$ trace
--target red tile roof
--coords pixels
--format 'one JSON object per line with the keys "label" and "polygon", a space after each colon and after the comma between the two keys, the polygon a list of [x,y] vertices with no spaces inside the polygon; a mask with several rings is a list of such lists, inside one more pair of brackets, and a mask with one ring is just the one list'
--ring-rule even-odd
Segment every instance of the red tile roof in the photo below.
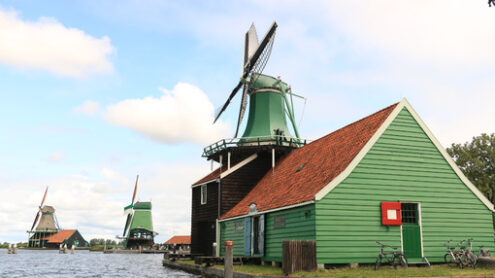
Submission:
{"label": "red tile roof", "polygon": [[166,244],[191,244],[191,236],[173,236],[173,237],[169,239],[169,240],[164,243]]}
{"label": "red tile roof", "polygon": [[48,240],[48,243],[62,243],[64,240],[69,238],[76,230],[63,230],[57,233],[56,233],[44,238],[44,239]]}
{"label": "red tile roof", "polygon": [[278,162],[274,170],[267,172],[254,188],[233,208],[220,218],[223,219],[248,214],[250,203],[256,203],[258,212],[297,204],[313,200],[316,194],[347,168],[350,163],[378,129],[397,105],[397,103],[355,122],[289,153]]}
{"label": "red tile roof", "polygon": [[201,183],[209,182],[216,179],[220,177],[220,174],[228,170],[226,166],[223,166],[221,171],[220,172],[220,167],[215,170],[201,179],[194,183],[193,182],[193,186],[196,185],[203,184]]}

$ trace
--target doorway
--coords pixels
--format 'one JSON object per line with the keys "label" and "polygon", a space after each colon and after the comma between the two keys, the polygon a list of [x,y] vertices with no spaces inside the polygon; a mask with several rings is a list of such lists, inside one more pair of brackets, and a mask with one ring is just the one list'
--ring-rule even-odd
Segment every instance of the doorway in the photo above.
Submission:
{"label": "doorway", "polygon": [[422,243],[420,217],[420,208],[419,203],[401,203],[401,213],[402,223],[401,227],[402,235],[402,245],[405,257],[408,259],[422,258]]}
{"label": "doorway", "polygon": [[253,232],[253,242],[252,240],[253,246],[253,254],[257,254],[256,255],[260,254],[259,242],[260,238],[260,217],[258,216],[256,216],[252,218],[253,222],[253,226],[252,224],[253,229],[252,234]]}

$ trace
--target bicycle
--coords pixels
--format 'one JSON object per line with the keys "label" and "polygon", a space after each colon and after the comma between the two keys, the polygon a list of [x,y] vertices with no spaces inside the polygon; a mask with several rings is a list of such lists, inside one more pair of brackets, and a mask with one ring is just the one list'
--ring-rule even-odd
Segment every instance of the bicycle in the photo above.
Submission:
{"label": "bicycle", "polygon": [[[477,257],[474,253],[472,249],[472,244],[473,238],[471,238],[467,240],[468,245],[467,247],[463,246],[461,248],[461,263],[462,261],[464,265],[468,265],[472,267],[474,269],[477,263]],[[462,244],[466,241],[462,240],[461,243]]]}
{"label": "bicycle", "polygon": [[479,248],[479,257],[491,257],[491,253],[490,250],[486,249],[483,249],[484,245],[480,245]]}
{"label": "bicycle", "polygon": [[458,266],[462,269],[464,265],[461,260],[461,257],[458,251],[455,251],[455,250],[459,245],[459,243],[454,246],[455,247],[450,247],[449,244],[453,240],[449,240],[443,245],[447,248],[447,252],[444,256],[444,261],[450,266]]}
{"label": "bicycle", "polygon": [[[383,244],[377,241],[376,242],[377,244],[381,246],[380,252],[376,259],[375,270],[378,270],[380,266],[382,263],[382,259],[384,259],[396,269],[397,269],[397,265],[400,264],[403,269],[406,269],[408,265],[407,259],[405,257],[403,252],[399,251],[397,251],[397,248],[392,246]],[[392,251],[385,251],[383,250],[388,247],[394,250]]]}

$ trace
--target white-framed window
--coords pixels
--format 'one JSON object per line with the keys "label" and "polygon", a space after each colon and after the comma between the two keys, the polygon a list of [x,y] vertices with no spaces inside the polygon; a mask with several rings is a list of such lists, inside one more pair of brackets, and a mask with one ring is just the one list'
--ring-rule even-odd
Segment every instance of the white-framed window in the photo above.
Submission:
{"label": "white-framed window", "polygon": [[207,202],[207,185],[201,185],[201,204],[206,204]]}

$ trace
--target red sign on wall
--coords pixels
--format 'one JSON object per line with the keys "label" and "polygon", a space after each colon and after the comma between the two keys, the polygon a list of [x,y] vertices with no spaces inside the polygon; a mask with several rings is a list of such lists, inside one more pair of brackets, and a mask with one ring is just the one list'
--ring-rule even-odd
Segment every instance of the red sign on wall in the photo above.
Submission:
{"label": "red sign on wall", "polygon": [[401,219],[401,203],[399,202],[383,202],[381,203],[382,225],[400,226],[402,222]]}

